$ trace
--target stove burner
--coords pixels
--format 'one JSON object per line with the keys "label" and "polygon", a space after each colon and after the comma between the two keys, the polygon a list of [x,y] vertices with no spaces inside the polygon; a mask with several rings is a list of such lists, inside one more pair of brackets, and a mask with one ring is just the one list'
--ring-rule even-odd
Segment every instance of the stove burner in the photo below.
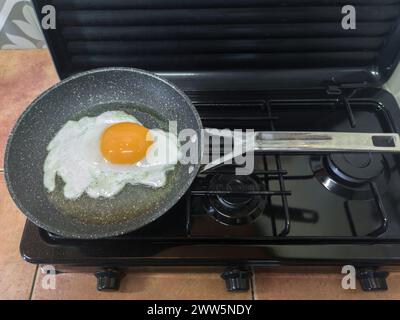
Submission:
{"label": "stove burner", "polygon": [[311,167],[317,178],[327,189],[347,199],[357,199],[361,200],[372,199],[373,195],[371,189],[370,182],[386,185],[388,177],[385,171],[387,167],[385,157],[381,154],[361,153],[355,154],[331,154],[327,156],[311,157]]}
{"label": "stove burner", "polygon": [[383,158],[381,154],[360,153],[358,154],[333,154],[329,155],[327,159],[329,167],[335,175],[344,180],[353,183],[364,183],[365,181],[373,179],[378,176],[382,173],[384,168],[383,163]]}
{"label": "stove burner", "polygon": [[213,194],[205,198],[208,211],[216,220],[224,224],[231,225],[241,225],[249,223],[253,221],[262,214],[266,204],[266,197],[263,195],[251,194],[251,192],[263,191],[265,190],[264,186],[256,176],[249,175],[245,176],[239,176],[232,174],[217,174],[212,176],[209,182],[209,188],[218,192],[224,192],[222,191],[232,192],[232,194],[227,193]]}

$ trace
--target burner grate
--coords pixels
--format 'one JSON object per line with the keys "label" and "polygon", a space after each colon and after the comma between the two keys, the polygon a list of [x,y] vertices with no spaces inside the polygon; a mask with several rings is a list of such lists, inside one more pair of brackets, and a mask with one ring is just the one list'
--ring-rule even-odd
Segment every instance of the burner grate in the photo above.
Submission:
{"label": "burner grate", "polygon": [[[347,119],[348,127],[357,131],[358,126],[352,106],[356,108],[360,105],[368,104],[368,102],[352,98],[354,91],[332,93],[328,87],[329,99],[293,99],[270,99],[262,97],[255,97],[251,99],[243,99],[243,93],[239,95],[242,99],[235,99],[235,95],[218,97],[212,101],[200,96],[196,98],[196,94],[190,96],[199,112],[205,127],[213,127],[221,129],[228,127],[230,129],[239,128],[244,129],[248,127],[264,130],[275,131],[277,121],[279,124],[280,117],[271,111],[277,109],[284,110],[285,107],[314,108],[319,108],[321,104],[332,110],[342,109]],[[269,155],[260,153],[254,156],[261,157],[264,168],[255,170],[253,174],[261,179],[266,190],[244,190],[238,191],[226,190],[215,190],[206,185],[201,188],[191,188],[186,197],[186,214],[187,220],[186,229],[187,235],[191,237],[191,204],[194,197],[205,197],[230,196],[239,198],[248,195],[254,195],[265,196],[267,203],[264,212],[273,206],[271,198],[279,196],[281,205],[281,212],[280,216],[283,221],[278,229],[276,221],[275,211],[271,210],[270,220],[272,225],[272,236],[277,237],[290,236],[291,226],[291,209],[288,203],[288,198],[293,193],[286,188],[286,181],[307,179],[307,176],[288,175],[288,171],[283,168],[281,155]],[[385,233],[388,228],[388,217],[377,185],[372,181],[366,182],[370,188],[377,210],[378,218],[381,222],[379,226],[367,234],[368,237],[377,237]],[[232,174],[232,168],[222,166],[199,175],[198,179],[206,180],[215,175],[227,175]],[[351,232],[354,237],[358,236],[350,210],[346,208],[346,213]],[[270,163],[275,163],[273,170],[268,167]],[[244,117],[243,110],[251,110]],[[229,110],[229,116],[224,116],[225,110]],[[272,189],[271,181],[277,182]],[[277,130],[283,130],[280,126]],[[308,178],[314,178],[311,174]]]}
{"label": "burner grate", "polygon": [[[256,191],[250,190],[235,191],[229,190],[212,190],[206,189],[207,185],[202,189],[190,190],[186,198],[187,203],[186,208],[187,208],[186,213],[188,223],[187,226],[187,232],[190,236],[191,224],[190,225],[191,216],[191,205],[192,197],[203,196],[210,196],[227,195],[237,197],[253,196],[257,195],[264,196],[268,203],[264,210],[268,210],[271,206],[271,197],[280,197],[285,219],[284,227],[278,234],[276,231],[276,227],[273,227],[274,231],[274,236],[286,236],[290,230],[290,218],[287,197],[291,195],[291,191],[285,189],[284,176],[288,173],[282,168],[279,154],[274,156],[277,168],[277,170],[268,170],[266,158],[269,156],[263,155],[256,155],[256,157],[263,157],[265,168],[262,170],[255,170],[252,175],[256,176],[264,181],[265,190],[260,190]],[[218,175],[232,175],[232,170],[228,170],[224,166],[211,170],[208,172],[200,174],[197,179],[208,180],[213,176]],[[277,180],[279,183],[279,189],[272,190],[269,185],[271,180]]]}
{"label": "burner grate", "polygon": [[[232,127],[240,122],[239,128],[253,127],[257,126],[266,127],[274,131],[274,122],[280,118],[272,114],[269,100],[263,99],[258,100],[252,99],[247,100],[223,101],[222,100],[202,102],[194,101],[195,106],[199,110],[202,121],[205,127],[210,126],[222,129],[229,123]],[[270,170],[268,167],[267,155],[254,155],[263,157],[264,168],[253,171],[252,175],[259,177],[264,181],[265,190],[240,190],[242,191],[223,190],[197,189],[195,190],[191,189],[186,197],[187,234],[190,236],[191,228],[191,207],[192,197],[227,195],[237,197],[261,195],[259,196],[265,196],[268,204],[263,211],[268,210],[271,206],[271,197],[280,197],[284,215],[284,228],[277,233],[274,214],[272,214],[273,230],[274,236],[285,236],[289,234],[290,230],[290,218],[287,197],[291,195],[291,191],[285,189],[284,177],[288,172],[282,169],[281,159],[279,155],[274,155],[276,166],[276,170]],[[217,175],[232,175],[232,165],[228,170],[225,165],[199,175],[198,179],[210,179],[210,176]],[[228,108],[233,115],[226,116],[222,114],[219,116],[215,116],[215,110]],[[279,183],[279,188],[274,190],[270,188],[270,180],[277,180]],[[243,110],[251,108],[253,112],[245,116],[243,114]],[[211,108],[213,112],[207,113],[206,110]]]}
{"label": "burner grate", "polygon": [[[387,231],[388,227],[388,217],[387,213],[383,204],[382,198],[376,183],[372,182],[367,182],[370,188],[374,198],[375,203],[379,213],[381,222],[380,226],[371,232],[366,236],[377,237],[383,234]],[[348,206],[348,202],[345,202],[345,206],[347,215],[353,236],[358,236],[354,223],[351,213]]]}

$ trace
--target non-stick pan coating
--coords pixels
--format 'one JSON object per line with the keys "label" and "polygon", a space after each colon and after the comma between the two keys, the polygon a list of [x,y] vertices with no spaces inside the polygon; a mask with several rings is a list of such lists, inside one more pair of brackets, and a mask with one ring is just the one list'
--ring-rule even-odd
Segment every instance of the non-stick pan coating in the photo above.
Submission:
{"label": "non-stick pan coating", "polygon": [[[164,120],[177,122],[178,131],[187,128],[193,128],[200,138],[201,122],[196,110],[187,97],[173,85],[155,75],[140,70],[128,68],[104,68],[81,73],[66,79],[48,90],[35,100],[20,117],[10,136],[7,146],[5,158],[5,176],[10,193],[19,208],[32,222],[49,231],[65,237],[78,238],[100,238],[120,235],[139,228],[158,218],[175,204],[187,190],[195,177],[200,165],[200,160],[196,164],[178,165],[168,182],[168,190],[144,212],[136,212],[135,203],[151,190],[144,188],[141,194],[131,191],[129,200],[133,206],[131,212],[106,223],[80,219],[70,215],[65,205],[54,205],[43,185],[43,164],[47,154],[46,147],[57,132],[69,119],[77,120],[78,115],[94,114],[101,104],[143,106],[149,111],[161,116]],[[103,199],[95,208],[106,215],[111,203]]]}

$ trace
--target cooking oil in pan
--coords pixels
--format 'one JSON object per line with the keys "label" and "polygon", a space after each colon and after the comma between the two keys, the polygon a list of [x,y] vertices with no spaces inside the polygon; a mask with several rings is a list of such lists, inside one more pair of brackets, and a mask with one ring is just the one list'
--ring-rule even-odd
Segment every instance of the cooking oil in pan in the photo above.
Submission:
{"label": "cooking oil in pan", "polygon": [[[57,177],[56,184],[56,189],[52,192],[47,194],[50,201],[59,211],[80,221],[80,223],[95,224],[113,224],[131,220],[135,218],[161,210],[165,206],[165,201],[174,189],[179,188],[175,182],[178,172],[182,169],[182,165],[178,163],[173,171],[167,172],[167,182],[165,186],[160,188],[153,188],[142,185],[125,185],[122,191],[113,197],[109,198],[91,198],[85,194],[75,200],[69,200],[64,197],[63,190],[64,183],[60,177]],[[95,106],[88,111],[77,115],[73,120],[78,120],[86,116],[93,117],[97,116],[106,111],[123,111],[135,117],[146,127],[150,129],[158,128],[168,132],[168,121],[152,110],[143,106],[134,105],[126,103],[109,103]]]}

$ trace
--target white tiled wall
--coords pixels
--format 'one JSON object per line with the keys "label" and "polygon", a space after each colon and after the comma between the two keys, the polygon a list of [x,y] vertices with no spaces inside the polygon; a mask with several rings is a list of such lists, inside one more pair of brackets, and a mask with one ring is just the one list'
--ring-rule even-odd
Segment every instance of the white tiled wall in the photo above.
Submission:
{"label": "white tiled wall", "polygon": [[0,0],[0,49],[23,49],[42,48],[46,46],[41,29],[37,20],[32,4],[29,0]]}

